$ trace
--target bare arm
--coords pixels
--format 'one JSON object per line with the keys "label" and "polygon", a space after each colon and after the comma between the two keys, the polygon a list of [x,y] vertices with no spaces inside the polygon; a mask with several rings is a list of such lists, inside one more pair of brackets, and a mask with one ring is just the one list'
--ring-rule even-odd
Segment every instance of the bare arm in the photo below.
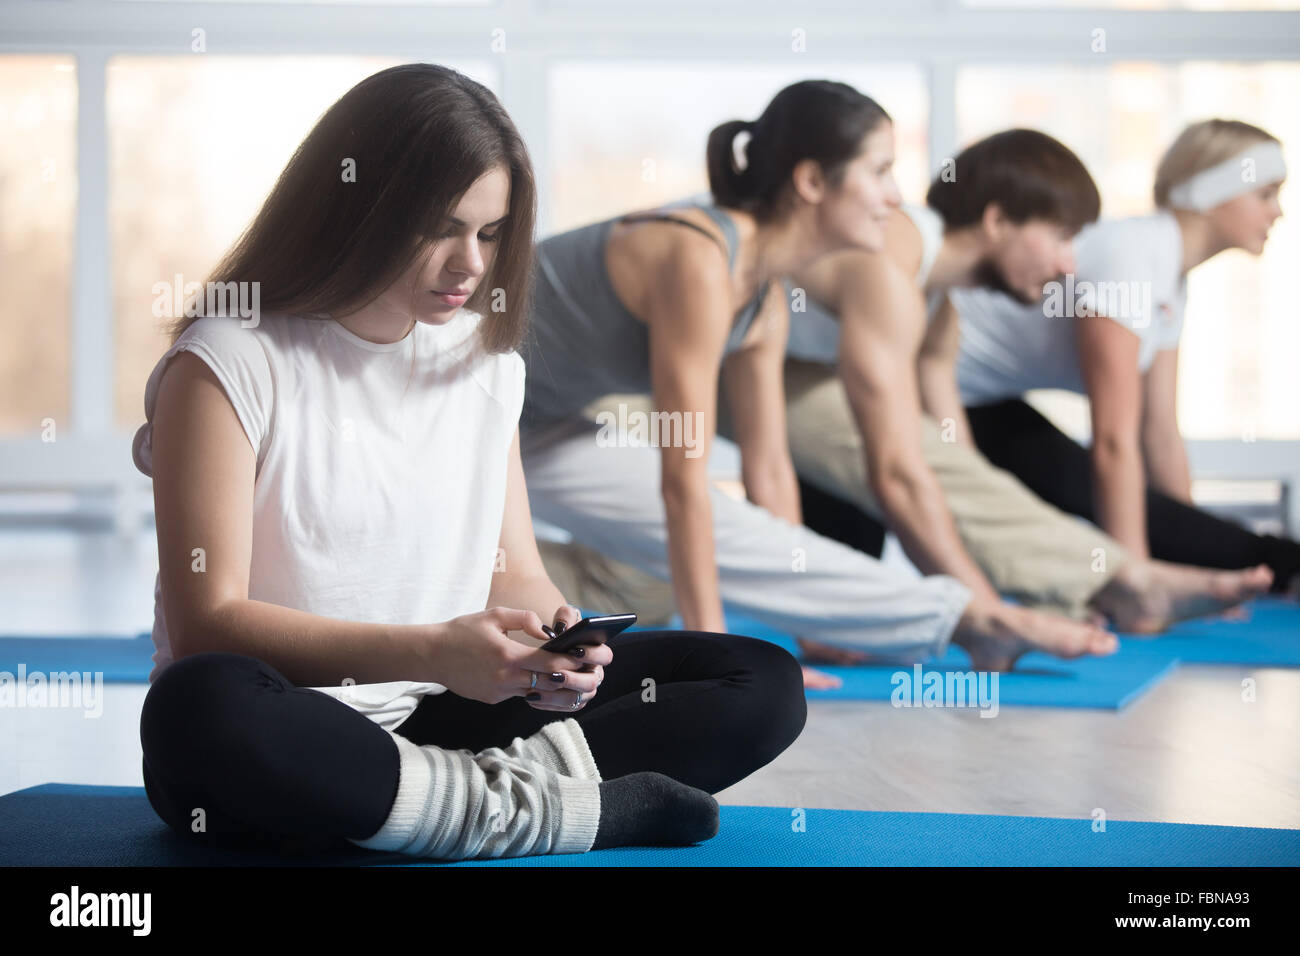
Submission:
{"label": "bare arm", "polygon": [[997,600],[997,593],[965,550],[939,484],[924,457],[921,441],[921,410],[916,368],[924,324],[923,303],[913,281],[887,256],[859,253],[845,259],[837,270],[838,308],[842,324],[838,367],[865,447],[869,482],[905,552],[924,574],[948,573],[965,583],[979,597]]}
{"label": "bare arm", "polygon": [[[564,597],[548,576],[537,547],[519,449],[519,436],[517,428],[509,455],[507,492],[499,543],[498,559],[487,603],[488,607],[499,606],[533,611],[545,622],[553,622],[562,617],[567,627],[577,622],[579,616],[572,610],[559,614],[567,607]],[[511,636],[516,638],[520,635],[513,631]]]}
{"label": "bare arm", "polygon": [[1137,367],[1138,339],[1135,333],[1104,316],[1084,316],[1076,319],[1076,336],[1080,366],[1090,402],[1092,426],[1091,455],[1094,491],[1094,507],[1098,525],[1137,558],[1149,558],[1146,530],[1145,481],[1139,434],[1142,411],[1141,379]]}
{"label": "bare arm", "polygon": [[[182,351],[170,361],[161,381],[153,427],[153,470],[161,589],[165,620],[175,659],[209,650],[249,655],[270,664],[293,682],[307,686],[335,686],[350,678],[359,684],[398,680],[437,681],[436,627],[380,625],[337,620],[249,598],[255,454],[218,379],[203,359]],[[195,548],[203,548],[203,565],[196,564]]]}
{"label": "bare arm", "polygon": [[690,417],[697,442],[694,448],[661,446],[661,491],[666,515],[669,562],[676,602],[686,629],[722,632],[725,628],[716,563],[710,482],[708,472],[709,453],[716,428],[716,406],[719,369],[732,316],[730,282],[722,252],[708,237],[683,231],[659,268],[647,306],[652,392],[656,411]]}
{"label": "bare arm", "polygon": [[946,435],[950,424],[956,441],[974,449],[974,441],[959,390],[956,366],[960,343],[960,324],[958,315],[950,300],[945,297],[944,303],[929,324],[922,341],[917,366],[922,407],[926,414],[938,422]]}
{"label": "bare arm", "polygon": [[1160,350],[1145,375],[1141,432],[1147,482],[1153,487],[1176,500],[1192,505],[1190,472],[1186,449],[1178,423],[1176,411],[1178,350]]}
{"label": "bare arm", "polygon": [[784,392],[784,361],[790,311],[780,282],[774,280],[769,286],[761,313],[755,320],[757,339],[726,357],[722,371],[734,432],[741,453],[743,481],[749,501],[794,524],[803,524],[797,479],[789,449]]}

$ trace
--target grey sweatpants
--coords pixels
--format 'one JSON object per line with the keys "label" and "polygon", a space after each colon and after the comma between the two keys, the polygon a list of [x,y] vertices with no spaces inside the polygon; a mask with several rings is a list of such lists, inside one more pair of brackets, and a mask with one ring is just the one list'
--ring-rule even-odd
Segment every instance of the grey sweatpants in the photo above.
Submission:
{"label": "grey sweatpants", "polygon": [[[712,487],[711,499],[716,560],[722,601],[771,627],[818,642],[911,662],[944,652],[971,593],[955,578],[939,575],[915,579],[864,554]],[[576,418],[521,432],[521,454],[533,516],[568,531],[576,542],[662,582],[670,582],[666,514],[660,491],[660,448],[624,440],[598,444],[599,424]],[[565,592],[570,603],[581,603],[581,597]]]}

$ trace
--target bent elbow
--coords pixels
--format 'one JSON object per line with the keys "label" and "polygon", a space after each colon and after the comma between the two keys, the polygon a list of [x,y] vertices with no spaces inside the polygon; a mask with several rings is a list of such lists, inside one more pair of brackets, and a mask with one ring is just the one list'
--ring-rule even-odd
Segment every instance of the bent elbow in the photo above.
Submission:
{"label": "bent elbow", "polygon": [[1095,461],[1102,463],[1120,462],[1129,459],[1137,459],[1139,452],[1138,438],[1136,434],[1117,430],[1104,430],[1093,435],[1092,446],[1092,455]]}
{"label": "bent elbow", "polygon": [[227,649],[222,635],[226,633],[222,620],[230,605],[225,604],[212,608],[207,608],[180,615],[166,615],[168,642],[174,659],[179,661],[183,657],[206,652],[221,651]]}
{"label": "bent elbow", "polygon": [[688,508],[702,499],[707,501],[708,493],[708,480],[706,475],[697,475],[692,473],[665,475],[661,482],[661,497],[667,510],[674,511]]}
{"label": "bent elbow", "polygon": [[923,483],[913,470],[900,463],[883,463],[869,471],[868,480],[873,493],[884,510],[892,516],[909,508],[918,495]]}

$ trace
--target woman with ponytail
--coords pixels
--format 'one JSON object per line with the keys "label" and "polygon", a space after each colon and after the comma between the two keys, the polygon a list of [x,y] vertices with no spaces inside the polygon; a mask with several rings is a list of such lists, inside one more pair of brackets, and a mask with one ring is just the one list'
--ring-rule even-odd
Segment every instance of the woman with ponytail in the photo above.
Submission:
{"label": "woman with ponytail", "polygon": [[[916,660],[943,653],[950,642],[965,646],[978,669],[1008,669],[1032,641],[1006,630],[961,582],[945,574],[916,579],[804,527],[786,430],[782,369],[791,310],[779,279],[836,250],[879,248],[893,195],[893,123],[877,103],[844,83],[810,79],[781,89],[757,120],[724,122],[709,135],[706,158],[712,197],[693,198],[587,225],[541,242],[529,335],[522,352],[528,369],[520,443],[533,514],[569,532],[576,543],[670,586],[686,629],[725,633],[724,602],[772,627],[799,635],[807,648],[844,659]],[[731,497],[709,481],[709,453],[724,403],[740,453],[746,501]],[[1109,652],[1112,636],[1081,624],[1068,640],[1045,649],[1064,657]],[[652,405],[628,399],[612,406],[606,396],[651,396]]]}

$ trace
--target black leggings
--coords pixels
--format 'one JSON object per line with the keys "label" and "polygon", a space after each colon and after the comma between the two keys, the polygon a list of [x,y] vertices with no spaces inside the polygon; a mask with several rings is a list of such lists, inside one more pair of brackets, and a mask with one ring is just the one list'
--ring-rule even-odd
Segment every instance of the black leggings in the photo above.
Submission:
{"label": "black leggings", "polygon": [[824,491],[800,478],[798,482],[804,526],[818,534],[855,548],[877,558],[882,557],[887,531],[886,526],[852,502]]}
{"label": "black leggings", "polygon": [[[1065,511],[1094,521],[1090,452],[1070,438],[1026,402],[1016,399],[966,409],[975,442],[983,454],[995,465],[1014,474],[1039,497]],[[1273,591],[1283,591],[1300,568],[1300,543],[1281,537],[1255,534],[1237,523],[1210,514],[1148,487],[1146,498],[1147,532],[1151,555],[1156,559],[1202,567],[1237,569],[1266,563],[1274,572]]]}
{"label": "black leggings", "polygon": [[[177,832],[227,846],[325,849],[372,836],[386,820],[397,792],[400,755],[388,731],[339,700],[309,688],[295,686],[271,666],[247,656],[208,652],[184,657],[166,668],[149,689],[141,714],[144,783],[156,813]],[[581,726],[603,780],[639,771],[656,771],[715,794],[775,759],[799,736],[807,716],[801,669],[790,653],[772,643],[742,636],[687,631],[649,630],[623,633],[613,643],[614,656],[595,699],[573,715],[531,708],[520,696],[492,706],[448,693],[427,695],[395,732],[417,744],[476,752],[531,735],[545,724],[572,716]],[[205,811],[204,833],[191,829],[197,807]]]}

